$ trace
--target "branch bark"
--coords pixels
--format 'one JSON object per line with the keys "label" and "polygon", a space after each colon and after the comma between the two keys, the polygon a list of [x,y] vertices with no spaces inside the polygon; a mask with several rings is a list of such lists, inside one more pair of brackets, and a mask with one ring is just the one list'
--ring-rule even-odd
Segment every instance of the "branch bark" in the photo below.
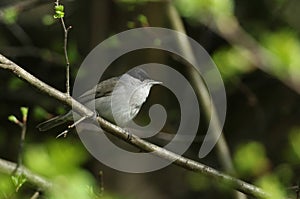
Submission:
{"label": "branch bark", "polygon": [[[253,185],[233,177],[225,174],[205,165],[190,159],[181,156],[165,149],[148,142],[109,122],[100,117],[95,118],[100,125],[100,126],[105,129],[110,133],[115,136],[140,149],[147,152],[152,152],[156,155],[167,160],[173,161],[173,163],[185,169],[204,174],[205,175],[214,179],[248,195],[254,196],[262,198],[267,198],[271,196],[270,194],[257,187]],[[77,112],[83,116],[93,117],[94,113],[71,97],[46,84],[29,73],[16,64],[0,54],[0,67],[8,70],[12,72],[17,76],[22,79],[26,81],[48,95],[71,107]]]}

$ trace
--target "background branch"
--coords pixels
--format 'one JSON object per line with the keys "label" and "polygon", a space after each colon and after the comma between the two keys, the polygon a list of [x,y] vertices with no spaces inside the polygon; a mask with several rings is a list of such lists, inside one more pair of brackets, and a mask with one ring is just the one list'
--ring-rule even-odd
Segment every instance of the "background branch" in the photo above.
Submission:
{"label": "background branch", "polygon": [[[212,124],[213,129],[214,137],[218,138],[218,143],[217,141],[216,146],[218,157],[225,171],[234,174],[236,173],[232,163],[232,160],[227,142],[224,136],[223,131],[219,137],[217,133],[221,131],[220,123],[217,118],[217,121],[211,121],[213,125]],[[212,112],[215,112],[215,106],[211,103],[210,96],[206,88],[203,80],[198,75],[194,75],[192,70],[191,72],[189,69],[188,73],[196,88],[197,92],[196,92],[202,103],[204,107],[204,112],[206,119],[206,121],[210,122],[210,117]],[[179,14],[174,6],[170,0],[167,5],[167,14],[171,22],[173,29],[183,33],[187,35]],[[183,57],[192,57],[193,60],[196,60],[191,46],[188,40],[178,39],[178,42],[185,56]],[[241,193],[236,193],[236,198],[241,199],[247,198]]]}

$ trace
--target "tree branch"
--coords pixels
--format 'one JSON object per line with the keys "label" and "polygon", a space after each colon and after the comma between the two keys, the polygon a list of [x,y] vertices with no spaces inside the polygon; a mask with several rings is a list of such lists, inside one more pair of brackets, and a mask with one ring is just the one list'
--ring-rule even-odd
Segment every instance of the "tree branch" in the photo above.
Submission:
{"label": "tree branch", "polygon": [[[214,179],[246,194],[262,198],[270,197],[270,195],[261,189],[255,186],[243,181],[220,172],[212,168],[200,163],[190,159],[181,156],[165,149],[157,146],[142,139],[135,135],[130,134],[129,132],[107,121],[100,117],[97,117],[96,119],[102,128],[106,129],[110,133],[115,136],[116,136],[130,144],[139,148],[144,151],[148,152],[152,152],[156,155],[162,158],[167,160],[174,161],[173,163],[185,169],[204,174],[205,175]],[[23,69],[19,66],[0,54],[0,67],[11,71],[18,77],[23,79],[40,90],[41,91],[73,108],[77,112],[83,116],[93,117],[94,113],[90,110],[75,100],[71,97],[46,84],[29,73]]]}
{"label": "tree branch", "polygon": [[[39,175],[32,172],[23,166],[21,166],[16,170],[16,174],[21,174],[25,176],[28,181],[29,182],[44,190],[48,190],[53,186],[51,182],[47,180],[43,177]],[[16,168],[17,164],[0,158],[0,172],[3,173],[4,173],[9,175],[13,173]]]}

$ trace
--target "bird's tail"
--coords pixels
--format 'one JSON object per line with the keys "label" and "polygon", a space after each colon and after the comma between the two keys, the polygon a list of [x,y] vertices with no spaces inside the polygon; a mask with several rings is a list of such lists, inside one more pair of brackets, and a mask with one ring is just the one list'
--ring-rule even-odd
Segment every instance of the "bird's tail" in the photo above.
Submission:
{"label": "bird's tail", "polygon": [[46,131],[54,127],[58,126],[67,122],[71,120],[72,118],[72,114],[71,117],[68,113],[64,115],[57,116],[48,120],[37,125],[37,128],[41,131]]}

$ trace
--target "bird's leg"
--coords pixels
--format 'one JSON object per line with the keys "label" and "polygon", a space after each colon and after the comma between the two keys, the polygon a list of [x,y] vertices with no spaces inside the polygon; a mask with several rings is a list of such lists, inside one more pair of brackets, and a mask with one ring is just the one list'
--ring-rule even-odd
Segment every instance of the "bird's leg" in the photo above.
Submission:
{"label": "bird's leg", "polygon": [[77,125],[84,121],[85,120],[89,118],[97,119],[96,118],[98,117],[98,113],[95,113],[91,116],[84,116],[80,118],[80,119],[76,121],[72,124],[68,126],[68,129],[67,129],[55,137],[58,138],[62,136],[66,137],[68,132],[72,129]]}

